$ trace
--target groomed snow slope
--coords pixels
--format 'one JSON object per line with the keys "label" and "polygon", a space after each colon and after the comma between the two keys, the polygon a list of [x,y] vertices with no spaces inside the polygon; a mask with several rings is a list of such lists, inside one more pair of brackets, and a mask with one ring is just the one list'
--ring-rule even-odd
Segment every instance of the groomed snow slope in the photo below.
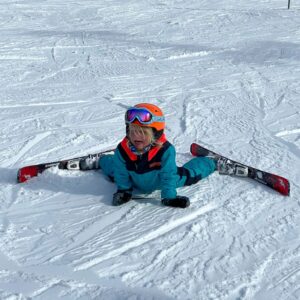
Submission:
{"label": "groomed snow slope", "polygon": [[[226,0],[222,1],[136,0],[70,1],[52,0],[0,1],[0,260],[0,299],[81,299],[249,299],[300,300],[300,29],[300,5],[292,0],[292,10],[286,10],[286,1]],[[116,146],[125,134],[124,112],[127,107],[143,101],[152,102],[162,107],[167,119],[166,134],[177,150],[178,165],[190,160],[189,143],[197,142],[237,160],[286,177],[291,181],[291,197],[284,197],[268,188],[250,181],[221,176],[216,173],[194,186],[179,190],[179,194],[191,197],[191,206],[184,210],[160,206],[159,193],[153,193],[148,200],[132,201],[121,207],[111,207],[111,199],[116,187],[99,172],[71,172],[53,169],[25,184],[16,184],[17,169],[22,166],[92,153]]]}

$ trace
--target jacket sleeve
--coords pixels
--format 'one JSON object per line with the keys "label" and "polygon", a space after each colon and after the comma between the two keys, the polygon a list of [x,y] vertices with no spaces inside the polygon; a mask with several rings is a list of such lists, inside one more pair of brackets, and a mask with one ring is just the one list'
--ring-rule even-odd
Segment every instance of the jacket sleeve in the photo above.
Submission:
{"label": "jacket sleeve", "polygon": [[177,195],[176,189],[177,173],[177,168],[175,158],[176,154],[174,146],[171,145],[165,153],[163,154],[162,159],[162,165],[160,174],[161,186],[162,186],[161,197],[164,198],[172,199],[176,197]]}
{"label": "jacket sleeve", "polygon": [[115,170],[114,179],[117,186],[118,190],[131,190],[132,188],[132,182],[130,178],[130,175],[126,167],[126,163],[118,149],[117,148],[114,154],[114,162]]}

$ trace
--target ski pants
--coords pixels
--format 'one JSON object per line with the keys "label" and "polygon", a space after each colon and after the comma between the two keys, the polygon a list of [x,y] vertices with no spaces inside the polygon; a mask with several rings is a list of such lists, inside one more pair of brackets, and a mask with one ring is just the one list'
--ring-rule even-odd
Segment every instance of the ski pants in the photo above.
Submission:
{"label": "ski pants", "polygon": [[[200,180],[207,177],[216,170],[216,163],[213,159],[205,157],[195,157],[186,163],[181,167],[177,167],[177,171],[178,179],[176,183],[177,188],[191,185],[196,183]],[[113,155],[106,155],[100,158],[99,165],[100,167],[106,176],[108,176],[114,182],[114,172],[115,172],[114,168]]]}

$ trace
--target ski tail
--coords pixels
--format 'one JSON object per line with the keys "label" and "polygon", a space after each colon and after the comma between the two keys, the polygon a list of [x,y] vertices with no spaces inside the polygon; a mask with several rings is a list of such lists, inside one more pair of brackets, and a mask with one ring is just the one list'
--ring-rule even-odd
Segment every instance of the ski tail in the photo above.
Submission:
{"label": "ski tail", "polygon": [[192,143],[190,147],[190,151],[193,156],[208,156],[209,154],[209,150],[206,149],[202,147],[199,147],[199,145],[195,143]]}
{"label": "ski tail", "polygon": [[[275,190],[281,194],[285,196],[290,196],[290,185],[289,181],[285,178],[278,175],[266,172],[237,162],[230,159],[230,161],[246,167],[249,169],[248,177]],[[192,143],[190,150],[192,155],[197,156],[203,156],[210,157],[214,159],[227,158],[195,143]]]}
{"label": "ski tail", "polygon": [[212,158],[216,159],[220,157],[220,155],[199,145],[195,143],[192,143],[190,149],[191,154],[194,156],[208,156]]}

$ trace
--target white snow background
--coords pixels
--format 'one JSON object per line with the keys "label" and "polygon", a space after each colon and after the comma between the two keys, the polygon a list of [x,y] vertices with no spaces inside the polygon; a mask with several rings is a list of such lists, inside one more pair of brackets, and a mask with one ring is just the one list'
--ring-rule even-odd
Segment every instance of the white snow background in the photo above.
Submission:
{"label": "white snow background", "polygon": [[[0,299],[211,299],[300,299],[300,2],[291,0],[291,9],[287,11],[287,1],[229,0],[218,1],[198,0],[85,0],[0,0],[0,284]],[[176,146],[178,166],[191,159],[189,145],[194,141],[236,160],[288,178],[291,183],[291,197],[285,197],[270,189],[253,181],[214,174],[196,185],[178,190],[179,194],[189,196],[192,204],[188,209],[175,209],[161,206],[158,192],[146,200],[132,201],[121,207],[111,207],[111,198],[116,188],[98,171],[85,172],[51,169],[25,184],[16,184],[17,169],[26,165],[69,158],[115,147],[125,134],[124,113],[127,107],[143,101],[155,103],[162,108],[167,118],[166,136]]]}

